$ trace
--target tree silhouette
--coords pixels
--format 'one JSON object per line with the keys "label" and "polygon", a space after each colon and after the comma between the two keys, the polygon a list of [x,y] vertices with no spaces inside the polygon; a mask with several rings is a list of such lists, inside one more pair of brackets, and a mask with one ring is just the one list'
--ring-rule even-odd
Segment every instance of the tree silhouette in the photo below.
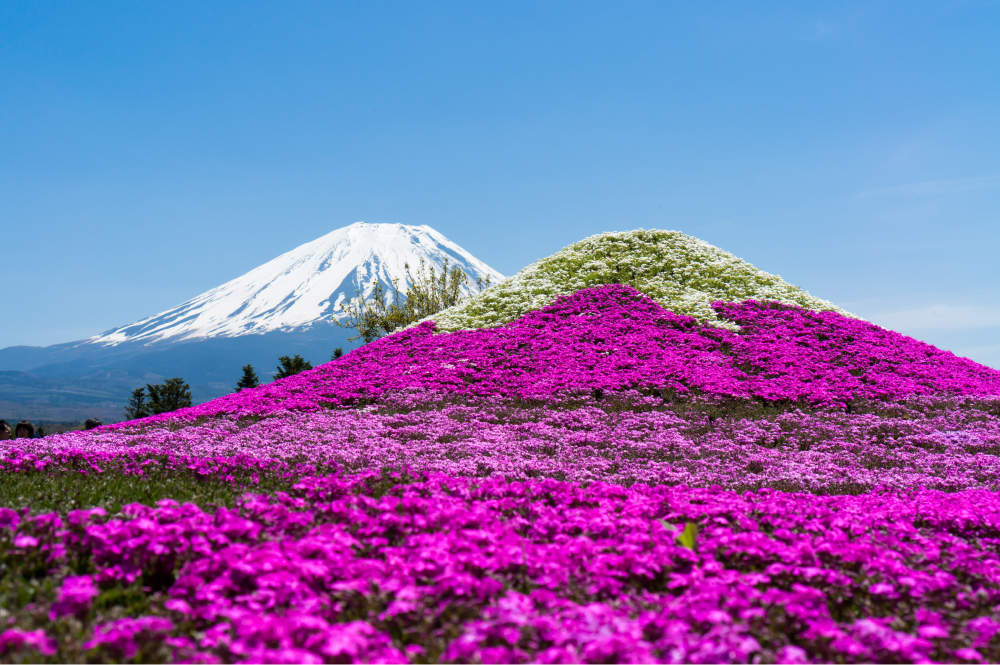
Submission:
{"label": "tree silhouette", "polygon": [[164,384],[146,385],[149,397],[148,408],[150,414],[157,414],[172,411],[192,405],[190,386],[180,377],[166,379]]}
{"label": "tree silhouette", "polygon": [[259,384],[259,379],[251,364],[247,364],[242,368],[243,374],[235,388],[235,392],[238,392],[242,390],[257,387]]}
{"label": "tree silhouette", "polygon": [[145,388],[137,388],[132,393],[125,409],[124,414],[126,420],[132,420],[145,417],[150,415],[146,402]]}
{"label": "tree silhouette", "polygon": [[296,353],[295,357],[283,356],[279,357],[279,365],[276,367],[278,371],[274,379],[279,379],[294,375],[307,370],[312,369],[312,365]]}

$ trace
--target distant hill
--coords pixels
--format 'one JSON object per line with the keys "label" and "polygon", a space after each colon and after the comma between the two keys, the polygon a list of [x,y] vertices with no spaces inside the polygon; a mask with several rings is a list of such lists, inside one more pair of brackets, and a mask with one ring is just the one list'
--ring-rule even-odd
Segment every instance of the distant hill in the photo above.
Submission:
{"label": "distant hill", "polygon": [[0,399],[4,414],[49,419],[87,417],[93,412],[120,413],[132,389],[178,375],[191,383],[194,401],[201,402],[231,391],[244,364],[251,363],[264,381],[275,371],[278,356],[300,354],[315,365],[328,361],[334,347],[354,348],[347,340],[350,332],[333,324],[339,304],[361,292],[368,297],[375,279],[387,287],[393,278],[405,280],[405,264],[415,270],[421,259],[439,270],[446,259],[473,277],[503,280],[503,276],[430,227],[358,222],[300,246],[239,277],[168,310],[84,340],[46,347],[10,347],[0,350]]}

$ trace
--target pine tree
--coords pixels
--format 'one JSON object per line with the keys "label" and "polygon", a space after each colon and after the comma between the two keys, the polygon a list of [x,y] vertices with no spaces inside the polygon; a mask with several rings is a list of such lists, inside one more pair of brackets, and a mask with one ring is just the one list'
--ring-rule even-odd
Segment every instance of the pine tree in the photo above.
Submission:
{"label": "pine tree", "polygon": [[344,352],[342,348],[340,347],[336,347],[338,348],[335,348],[331,357],[331,360],[335,360],[343,356]]}
{"label": "pine tree", "polygon": [[294,375],[304,371],[312,369],[312,365],[297,354],[293,357],[283,356],[279,357],[279,364],[277,367],[278,372],[275,374],[275,379],[279,379]]}
{"label": "pine tree", "polygon": [[133,420],[145,417],[149,415],[149,413],[145,399],[146,399],[145,388],[137,388],[132,393],[124,413],[126,420]]}
{"label": "pine tree", "polygon": [[148,409],[151,415],[172,411],[192,405],[190,386],[180,377],[166,379],[164,384],[146,385],[149,396]]}
{"label": "pine tree", "polygon": [[257,387],[259,384],[259,379],[251,364],[247,364],[242,368],[243,372],[242,378],[240,379],[235,388],[235,392],[238,392],[242,390]]}

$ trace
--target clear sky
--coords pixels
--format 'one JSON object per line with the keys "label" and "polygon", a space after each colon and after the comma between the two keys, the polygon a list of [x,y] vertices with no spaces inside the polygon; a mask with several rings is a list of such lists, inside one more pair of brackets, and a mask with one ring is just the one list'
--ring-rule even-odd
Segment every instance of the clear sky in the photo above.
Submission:
{"label": "clear sky", "polygon": [[0,16],[0,345],[45,345],[79,339],[169,308],[307,241],[355,221],[429,224],[506,275],[591,233],[639,228],[675,229],[701,238],[867,318],[1000,369],[1000,5],[996,2],[530,2],[170,2],[2,2]]}

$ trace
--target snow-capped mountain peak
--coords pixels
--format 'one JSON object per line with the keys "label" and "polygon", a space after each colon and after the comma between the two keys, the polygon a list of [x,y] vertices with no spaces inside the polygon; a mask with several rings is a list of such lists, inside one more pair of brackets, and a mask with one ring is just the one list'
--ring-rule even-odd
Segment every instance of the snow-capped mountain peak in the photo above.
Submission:
{"label": "snow-capped mountain peak", "polygon": [[494,282],[502,280],[503,276],[430,227],[358,222],[300,246],[224,284],[168,310],[126,326],[108,331],[86,341],[91,344],[114,345],[134,341],[147,344],[160,341],[215,337],[228,337],[307,328],[338,314],[340,302],[355,297],[359,286],[366,296],[370,295],[374,278],[388,285],[394,277],[405,283],[405,263],[415,272],[421,260],[440,270],[446,257],[450,265],[462,268],[472,279],[489,277]]}

